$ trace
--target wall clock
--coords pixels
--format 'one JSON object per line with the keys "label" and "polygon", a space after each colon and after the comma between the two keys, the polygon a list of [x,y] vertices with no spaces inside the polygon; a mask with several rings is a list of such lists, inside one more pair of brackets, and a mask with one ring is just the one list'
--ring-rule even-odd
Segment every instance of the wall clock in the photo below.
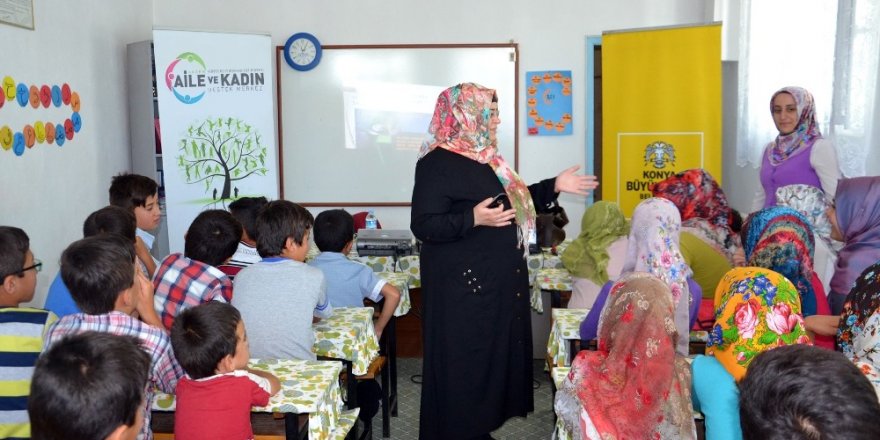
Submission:
{"label": "wall clock", "polygon": [[316,37],[309,33],[302,32],[293,34],[287,41],[284,48],[284,56],[287,63],[294,69],[300,71],[307,71],[316,67],[320,61],[322,53],[321,46]]}

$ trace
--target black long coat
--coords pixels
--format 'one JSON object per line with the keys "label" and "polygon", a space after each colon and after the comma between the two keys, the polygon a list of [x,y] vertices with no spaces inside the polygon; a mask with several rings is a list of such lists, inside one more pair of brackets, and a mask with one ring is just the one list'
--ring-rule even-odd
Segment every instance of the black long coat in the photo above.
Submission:
{"label": "black long coat", "polygon": [[[424,356],[420,419],[420,439],[465,439],[485,434],[497,429],[510,417],[525,415],[533,410],[532,365],[532,349],[528,276],[522,249],[517,247],[516,225],[504,227],[473,227],[473,207],[483,200],[505,191],[491,167],[438,147],[417,163],[412,203],[411,230],[423,242],[420,257],[423,311]],[[545,205],[555,199],[554,178],[529,187],[535,206]]]}

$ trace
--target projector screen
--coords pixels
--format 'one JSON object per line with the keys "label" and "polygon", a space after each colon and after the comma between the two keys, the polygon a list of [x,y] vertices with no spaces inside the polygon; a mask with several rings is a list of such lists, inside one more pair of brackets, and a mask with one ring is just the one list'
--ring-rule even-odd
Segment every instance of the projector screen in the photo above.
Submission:
{"label": "projector screen", "polygon": [[405,206],[410,204],[415,166],[421,144],[424,140],[437,97],[444,88],[463,82],[475,82],[497,91],[501,123],[498,134],[500,153],[512,164],[516,164],[517,140],[517,48],[515,44],[478,45],[322,46],[323,55],[319,64],[313,70],[302,72],[289,68],[283,58],[283,46],[278,46],[276,59],[279,71],[277,75],[280,183],[283,198],[308,206]]}

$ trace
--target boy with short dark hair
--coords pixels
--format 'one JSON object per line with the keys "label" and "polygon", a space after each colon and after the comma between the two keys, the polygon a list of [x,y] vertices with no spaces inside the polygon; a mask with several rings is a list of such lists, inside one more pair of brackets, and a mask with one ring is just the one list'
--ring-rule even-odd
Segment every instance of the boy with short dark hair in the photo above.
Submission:
{"label": "boy with short dark hair", "polygon": [[253,438],[253,433],[250,418],[250,407],[268,405],[270,395],[276,394],[280,389],[280,381],[270,373],[246,368],[250,356],[247,335],[240,313],[232,305],[216,302],[210,302],[183,311],[175,321],[171,333],[172,345],[180,363],[188,375],[179,381],[176,389],[175,438],[179,440],[215,438]]}
{"label": "boy with short dark hair", "polygon": [[235,276],[242,269],[261,260],[259,253],[256,248],[255,229],[256,218],[258,213],[268,202],[265,197],[244,197],[230,203],[229,207],[229,211],[239,222],[242,226],[243,230],[241,238],[236,251],[226,264],[221,265],[219,269],[226,273],[233,281]]}
{"label": "boy with short dark hair", "polygon": [[135,215],[137,223],[137,240],[136,247],[137,255],[146,266],[148,277],[152,277],[156,269],[156,261],[150,252],[153,246],[155,237],[147,231],[153,231],[159,226],[161,219],[161,210],[158,197],[158,184],[151,178],[137,174],[123,173],[112,178],[109,190],[109,201],[111,205],[118,206],[131,211]]}
{"label": "boy with short dark hair", "polygon": [[[92,331],[136,337],[151,359],[151,366],[145,401],[150,402],[155,388],[167,393],[173,393],[178,380],[184,374],[174,356],[169,337],[161,327],[161,323],[153,308],[153,294],[151,284],[136,267],[134,246],[132,242],[115,234],[105,234],[82,239],[73,243],[62,253],[61,262],[62,278],[78,306],[84,312],[63,317],[49,329],[44,348],[49,348],[56,342],[69,335]],[[149,407],[143,409],[145,422],[141,432],[142,438],[151,438]],[[132,317],[136,311],[144,322]]]}
{"label": "boy with short dark hair", "polygon": [[[134,243],[136,239],[136,222],[135,215],[130,211],[120,207],[109,205],[90,214],[83,224],[83,238],[101,234],[117,234],[130,240]],[[60,269],[48,290],[44,308],[53,312],[59,317],[81,312],[63,282]],[[145,265],[138,259],[139,268],[146,274]]]}
{"label": "boy with short dark hair", "polygon": [[760,354],[751,362],[745,376],[739,385],[739,407],[743,438],[776,440],[791,439],[880,439],[880,403],[872,385],[856,366],[840,353],[814,346],[802,345],[792,345],[775,348]]}
{"label": "boy with short dark hair", "polygon": [[32,428],[27,415],[23,410],[27,404],[31,377],[35,362],[41,350],[47,329],[58,319],[49,311],[18,306],[22,303],[32,301],[35,291],[37,273],[43,264],[34,258],[27,234],[18,227],[0,226],[0,290],[0,402],[0,438],[30,438]]}
{"label": "boy with short dark hair", "polygon": [[137,338],[94,332],[86,332],[66,337],[51,347],[37,362],[33,378],[28,413],[33,422],[32,435],[33,440],[134,440],[144,427],[144,408],[150,403],[144,398],[150,367],[150,357],[140,348]]}
{"label": "boy with short dark hair", "polygon": [[235,251],[243,228],[233,216],[224,210],[208,210],[200,213],[192,222],[185,236],[184,254],[176,253],[167,256],[162,262],[153,279],[153,285],[155,289],[154,306],[160,317],[165,328],[170,330],[177,315],[187,308],[211,301],[230,302],[233,295],[233,286],[231,280],[216,267],[227,261]]}
{"label": "boy with short dark hair", "polygon": [[312,349],[314,344],[313,317],[328,318],[333,311],[326,297],[325,279],[321,271],[304,263],[309,244],[309,233],[313,223],[313,217],[306,209],[290,201],[279,200],[268,203],[260,212],[256,220],[257,248],[263,260],[240,271],[235,280],[235,294],[232,304],[240,311],[250,337],[251,353],[257,358],[317,359]]}
{"label": "boy with short dark hair", "polygon": [[384,299],[381,313],[375,324],[375,332],[379,338],[398,305],[400,298],[400,293],[398,289],[380,278],[367,266],[350,260],[346,256],[350,251],[354,241],[354,221],[349,213],[341,209],[322,211],[316,218],[314,229],[315,233],[314,238],[316,244],[321,251],[309,264],[320,269],[324,274],[327,286],[327,295],[333,307],[363,307],[365,298],[377,303]]}

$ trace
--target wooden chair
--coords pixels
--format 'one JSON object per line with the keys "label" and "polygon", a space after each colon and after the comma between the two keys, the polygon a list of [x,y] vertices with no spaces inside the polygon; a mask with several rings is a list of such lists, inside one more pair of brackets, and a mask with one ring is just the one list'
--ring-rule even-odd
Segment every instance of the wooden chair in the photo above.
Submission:
{"label": "wooden chair", "polygon": [[[374,380],[379,373],[381,382],[381,409],[383,417],[383,437],[390,437],[390,431],[389,391],[389,369],[384,367],[387,361],[386,356],[379,356],[371,362],[365,374],[359,376],[355,376],[356,380]],[[363,420],[364,424],[364,431],[360,438],[361,440],[372,439],[372,420]]]}

